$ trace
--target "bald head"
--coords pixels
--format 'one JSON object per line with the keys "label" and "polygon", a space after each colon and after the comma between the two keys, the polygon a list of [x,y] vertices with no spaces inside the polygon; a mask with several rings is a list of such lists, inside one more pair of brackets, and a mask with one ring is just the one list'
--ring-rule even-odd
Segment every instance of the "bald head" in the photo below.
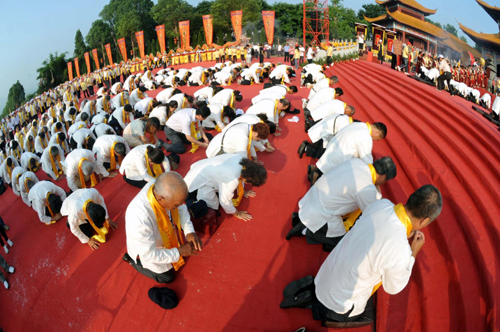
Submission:
{"label": "bald head", "polygon": [[178,173],[174,172],[166,172],[158,176],[154,185],[154,189],[156,197],[159,203],[167,210],[171,210],[176,208],[184,203],[188,194],[188,189],[186,184],[184,180]]}
{"label": "bald head", "polygon": [[81,168],[84,175],[89,176],[94,172],[94,168],[92,163],[90,161],[86,160],[82,162]]}

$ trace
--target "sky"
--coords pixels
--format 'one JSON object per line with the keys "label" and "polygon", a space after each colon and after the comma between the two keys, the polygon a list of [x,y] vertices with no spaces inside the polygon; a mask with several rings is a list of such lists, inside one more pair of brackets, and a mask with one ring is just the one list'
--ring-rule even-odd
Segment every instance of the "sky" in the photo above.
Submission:
{"label": "sky", "polygon": [[[79,28],[85,37],[93,21],[97,19],[100,11],[109,1],[103,0],[87,0],[83,1],[67,0],[63,1],[59,0],[26,0],[22,1],[2,1],[2,8],[3,16],[0,22],[0,46],[2,50],[0,54],[0,112],[6,103],[9,88],[19,80],[24,87],[26,95],[37,90],[36,70],[51,53],[68,52],[68,56],[73,56],[75,34]],[[438,9],[436,14],[429,16],[432,20],[444,24],[454,24],[459,32],[459,36],[464,34],[458,28],[457,21],[478,32],[497,33],[498,27],[491,17],[473,0],[418,0],[420,4],[431,9]],[[363,4],[374,4],[375,0],[343,0],[343,6],[352,8],[357,12]],[[489,4],[499,6],[499,0],[486,0]],[[283,0],[289,3],[302,3],[302,0]],[[193,5],[197,5],[198,0],[187,0]],[[469,38],[469,44],[474,45]],[[268,0],[269,4],[275,2]]]}

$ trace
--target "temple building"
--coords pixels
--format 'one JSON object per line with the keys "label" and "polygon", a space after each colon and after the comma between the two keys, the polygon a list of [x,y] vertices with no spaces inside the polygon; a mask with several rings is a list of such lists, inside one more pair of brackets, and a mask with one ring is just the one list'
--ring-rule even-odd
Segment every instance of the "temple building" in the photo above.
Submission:
{"label": "temple building", "polygon": [[[459,23],[460,29],[472,39],[475,43],[481,47],[481,51],[483,59],[491,59],[493,64],[496,66],[500,65],[500,33],[488,34],[475,32],[474,30],[470,29]],[[489,14],[498,25],[500,31],[500,8],[495,6],[490,5],[481,0],[476,0],[479,5]]]}
{"label": "temple building", "polygon": [[364,17],[367,21],[383,27],[387,30],[397,33],[397,38],[405,43],[410,42],[414,47],[433,54],[441,54],[451,59],[460,59],[464,51],[471,52],[475,58],[479,59],[481,55],[479,52],[465,42],[444,30],[429,22],[425,21],[426,17],[436,13],[436,9],[428,9],[417,2],[413,0],[376,0],[376,3],[386,7],[386,13],[378,17],[372,18]]}

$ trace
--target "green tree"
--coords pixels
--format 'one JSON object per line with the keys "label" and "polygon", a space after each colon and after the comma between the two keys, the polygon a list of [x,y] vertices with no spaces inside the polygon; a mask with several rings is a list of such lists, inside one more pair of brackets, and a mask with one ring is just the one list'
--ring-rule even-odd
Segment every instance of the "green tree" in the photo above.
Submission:
{"label": "green tree", "polygon": [[[112,44],[112,48],[114,48],[113,38],[111,34],[111,30],[110,25],[101,19],[98,19],[93,22],[89,31],[86,37],[86,42],[90,50],[96,49],[98,50],[99,58],[102,59],[105,63],[109,62],[107,58],[104,45],[108,43]],[[91,67],[96,65],[92,65],[93,61],[91,61]],[[93,68],[94,71],[97,68]]]}
{"label": "green tree", "polygon": [[26,95],[25,99],[23,103],[23,104],[30,101],[32,99],[36,97],[37,95],[37,93],[36,92]]}
{"label": "green tree", "polygon": [[194,12],[194,8],[187,1],[181,0],[159,0],[157,4],[153,6],[151,13],[153,18],[160,24],[165,24],[165,33],[166,37],[174,38],[179,36],[179,31],[178,27],[180,21],[189,20]]}
{"label": "green tree", "polygon": [[4,107],[2,114],[2,118],[6,116],[24,103],[25,97],[25,92],[24,88],[21,83],[18,81],[16,83],[12,85],[9,91],[6,104]]}
{"label": "green tree", "polygon": [[214,29],[228,32],[228,37],[231,30],[232,32],[231,15],[231,11],[239,10],[243,10],[242,25],[243,27],[248,22],[262,21],[261,13],[263,1],[259,0],[215,0],[212,4],[211,9],[211,13],[213,17],[213,21]]}
{"label": "green tree", "polygon": [[465,36],[460,36],[459,38],[466,43],[468,43],[468,42]]}
{"label": "green tree", "polygon": [[329,9],[329,15],[334,18],[330,23],[330,38],[341,39],[351,39],[355,37],[354,29],[355,25],[354,23],[358,20],[355,12],[350,8],[343,7],[342,0],[332,0],[332,5]]}
{"label": "green tree", "polygon": [[48,59],[44,60],[41,67],[36,70],[38,74],[37,78],[39,81],[39,85],[37,93],[40,94],[59,85],[64,82],[68,80],[67,73],[67,61],[65,57],[67,53],[58,54],[57,52],[54,54],[50,54]]}
{"label": "green tree", "polygon": [[436,26],[440,28],[443,28],[441,24],[439,22],[435,22],[427,18],[425,18],[425,21],[435,25]]}
{"label": "green tree", "polygon": [[88,51],[88,49],[83,36],[80,30],[78,29],[75,36],[75,47],[73,56],[74,58],[78,58],[79,62],[80,72],[82,73],[86,73],[87,71],[87,67],[84,58],[84,53]]}
{"label": "green tree", "polygon": [[195,9],[195,12],[200,14],[201,15],[208,15],[211,11],[211,7],[213,3],[213,1],[210,1],[204,0],[200,2],[199,2]]}
{"label": "green tree", "polygon": [[224,39],[224,35],[222,31],[223,30],[220,30],[217,35],[217,37],[215,41],[213,41],[217,44],[222,46],[224,44],[223,39]]}
{"label": "green tree", "polygon": [[364,20],[364,16],[368,17],[369,18],[374,18],[382,15],[386,13],[386,11],[385,7],[377,4],[364,4],[361,9],[359,9],[357,16],[359,20]]}
{"label": "green tree", "polygon": [[450,24],[446,24],[443,29],[448,32],[456,36],[457,38],[458,36],[458,32],[456,28],[454,28],[456,27]]}
{"label": "green tree", "polygon": [[259,44],[262,44],[263,45],[267,43],[267,39],[265,30],[263,27],[260,32],[259,39]]}
{"label": "green tree", "polygon": [[[288,37],[296,37],[300,32],[300,36],[302,36],[303,15],[303,11],[302,4],[292,4],[280,2],[276,2],[273,6],[272,10],[274,10],[276,19],[275,30],[275,40],[280,39],[280,42],[282,42]],[[251,31],[249,36],[251,38]]]}

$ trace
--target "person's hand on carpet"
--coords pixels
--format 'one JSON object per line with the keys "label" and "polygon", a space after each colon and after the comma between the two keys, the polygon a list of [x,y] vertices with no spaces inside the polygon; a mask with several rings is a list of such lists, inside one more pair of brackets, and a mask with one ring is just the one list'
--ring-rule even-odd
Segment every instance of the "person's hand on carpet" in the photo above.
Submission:
{"label": "person's hand on carpet", "polygon": [[412,252],[412,256],[416,258],[417,255],[420,250],[423,246],[425,242],[425,237],[423,232],[419,231],[415,231],[415,232],[411,246]]}
{"label": "person's hand on carpet", "polygon": [[188,242],[178,247],[179,252],[181,256],[186,257],[193,255],[195,255],[193,251],[194,251],[194,245],[190,242]]}
{"label": "person's hand on carpet", "polygon": [[200,146],[204,148],[207,148],[208,147],[208,143],[200,142],[199,145]]}
{"label": "person's hand on carpet", "polygon": [[118,172],[111,172],[109,175],[110,178],[113,178],[117,176]]}
{"label": "person's hand on carpet", "polygon": [[102,174],[98,174],[99,178],[99,182],[102,182],[103,177]]}
{"label": "person's hand on carpet", "polygon": [[111,220],[107,219],[106,221],[107,221],[110,226],[110,227],[112,230],[116,230],[118,228],[118,224],[115,222]]}
{"label": "person's hand on carpet", "polygon": [[190,233],[186,235],[186,240],[189,242],[193,244],[195,250],[200,251],[202,250],[202,247],[203,245],[201,240],[196,233]]}
{"label": "person's hand on carpet", "polygon": [[256,192],[252,191],[253,190],[249,190],[244,192],[244,197],[247,198],[252,197],[256,197]]}
{"label": "person's hand on carpet", "polygon": [[90,238],[88,242],[88,244],[92,249],[93,250],[98,249],[100,244],[96,239],[92,238]]}
{"label": "person's hand on carpet", "polygon": [[246,221],[248,221],[252,219],[252,215],[251,215],[246,211],[237,211],[237,212],[233,214],[236,218]]}

